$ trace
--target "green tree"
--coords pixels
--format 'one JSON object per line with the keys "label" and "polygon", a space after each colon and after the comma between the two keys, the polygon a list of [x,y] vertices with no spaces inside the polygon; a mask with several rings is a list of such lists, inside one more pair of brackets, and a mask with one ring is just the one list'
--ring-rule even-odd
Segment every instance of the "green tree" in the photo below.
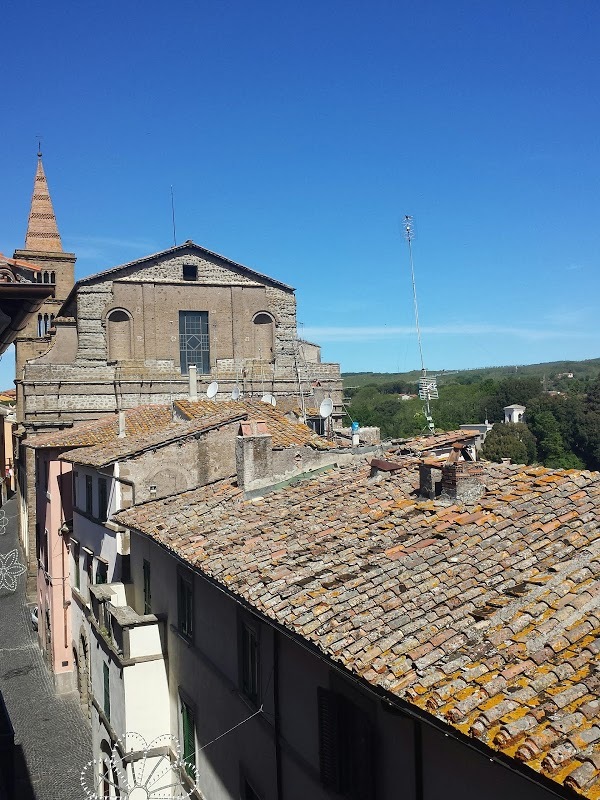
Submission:
{"label": "green tree", "polygon": [[509,458],[513,463],[522,464],[532,464],[536,459],[536,445],[535,438],[525,423],[510,424],[496,423],[487,435],[482,451],[484,458],[497,462],[501,462],[503,458]]}
{"label": "green tree", "polygon": [[550,411],[539,411],[530,422],[534,434],[537,440],[538,454],[544,465],[551,468],[582,468],[586,465],[571,451],[567,450],[558,421]]}

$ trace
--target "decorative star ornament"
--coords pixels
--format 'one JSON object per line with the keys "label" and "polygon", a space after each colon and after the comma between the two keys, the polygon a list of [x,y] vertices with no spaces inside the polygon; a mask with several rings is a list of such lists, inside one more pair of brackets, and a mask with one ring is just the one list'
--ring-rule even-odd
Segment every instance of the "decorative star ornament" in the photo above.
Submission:
{"label": "decorative star ornament", "polygon": [[6,588],[10,591],[15,591],[17,587],[17,578],[26,571],[26,567],[18,561],[18,550],[14,549],[5,554],[0,554],[0,589]]}
{"label": "decorative star ornament", "polygon": [[104,800],[108,792],[121,800],[172,800],[176,798],[189,798],[197,788],[197,776],[195,767],[183,758],[178,740],[169,734],[158,737],[148,744],[140,734],[133,732],[126,734],[115,742],[110,753],[99,761],[95,759],[89,762],[81,772],[80,781],[86,800]]}

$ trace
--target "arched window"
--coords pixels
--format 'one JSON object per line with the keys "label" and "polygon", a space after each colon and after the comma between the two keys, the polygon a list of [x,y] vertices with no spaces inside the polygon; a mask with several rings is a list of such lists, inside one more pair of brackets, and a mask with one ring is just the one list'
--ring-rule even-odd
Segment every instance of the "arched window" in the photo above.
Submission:
{"label": "arched window", "polygon": [[117,309],[110,312],[107,318],[108,361],[116,361],[131,360],[132,356],[132,328],[130,315],[125,311],[121,309]]}
{"label": "arched window", "polygon": [[44,271],[43,276],[43,283],[47,284],[48,282],[49,284],[49,273],[46,271]]}
{"label": "arched window", "polygon": [[56,274],[53,270],[50,274],[50,282],[51,284],[55,284],[56,282]]}
{"label": "arched window", "polygon": [[272,361],[274,348],[274,321],[270,314],[263,312],[256,314],[253,320],[254,338],[254,357],[264,361]]}
{"label": "arched window", "polygon": [[43,322],[43,315],[40,313],[37,318],[37,336],[40,337],[44,335]]}
{"label": "arched window", "polygon": [[43,321],[43,335],[47,335],[49,328],[49,318],[48,314],[44,314]]}
{"label": "arched window", "polygon": [[40,283],[42,282],[42,273],[40,272],[38,272],[36,278],[37,282]]}

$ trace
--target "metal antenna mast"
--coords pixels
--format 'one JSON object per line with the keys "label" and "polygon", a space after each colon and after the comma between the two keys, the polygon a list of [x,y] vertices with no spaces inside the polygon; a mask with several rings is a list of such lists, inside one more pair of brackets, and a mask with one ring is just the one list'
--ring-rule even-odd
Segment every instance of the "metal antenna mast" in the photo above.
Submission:
{"label": "metal antenna mast", "polygon": [[174,196],[173,187],[171,184],[170,190],[171,196],[172,218],[173,240],[173,245],[176,246],[176,232],[175,217]]}
{"label": "metal antenna mast", "polygon": [[419,319],[415,275],[412,248],[412,242],[414,238],[414,234],[413,217],[405,214],[403,224],[405,237],[408,244],[411,272],[415,318],[419,349],[421,368],[421,378],[419,381],[419,396],[424,402],[424,410],[426,418],[427,426],[432,433],[435,429],[430,407],[430,400],[438,398],[438,392],[435,378],[427,377],[427,372],[424,361]]}

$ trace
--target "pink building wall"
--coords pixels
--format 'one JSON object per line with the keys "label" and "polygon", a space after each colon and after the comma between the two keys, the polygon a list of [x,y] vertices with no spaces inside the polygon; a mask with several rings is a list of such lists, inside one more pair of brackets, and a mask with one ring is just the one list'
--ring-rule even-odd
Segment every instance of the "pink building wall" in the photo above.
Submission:
{"label": "pink building wall", "polygon": [[58,451],[38,450],[36,454],[37,526],[38,558],[37,592],[38,600],[38,634],[40,646],[44,651],[53,672],[57,691],[70,691],[73,687],[74,681],[70,607],[71,603],[69,540],[69,534],[62,531],[65,521],[72,520],[72,484],[71,465],[57,460]]}

